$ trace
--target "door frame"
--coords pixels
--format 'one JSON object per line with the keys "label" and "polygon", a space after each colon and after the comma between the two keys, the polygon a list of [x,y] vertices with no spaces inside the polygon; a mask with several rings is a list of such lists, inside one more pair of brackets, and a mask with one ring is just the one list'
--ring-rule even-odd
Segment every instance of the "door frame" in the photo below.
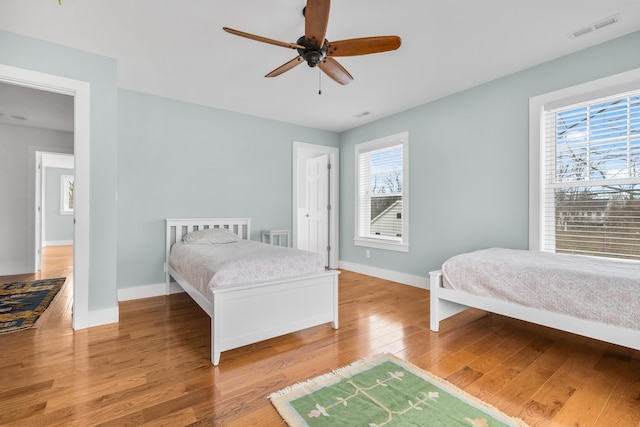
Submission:
{"label": "door frame", "polygon": [[297,141],[293,141],[292,171],[293,179],[292,210],[292,235],[293,247],[297,248],[298,242],[298,215],[299,197],[300,187],[304,188],[305,184],[300,177],[306,175],[300,173],[306,165],[302,160],[307,158],[314,154],[328,154],[331,166],[329,173],[330,179],[330,189],[329,202],[331,206],[331,211],[329,229],[329,245],[331,248],[329,259],[329,268],[337,268],[339,261],[339,148],[307,143]]}
{"label": "door frame", "polygon": [[90,174],[90,84],[87,82],[16,67],[0,64],[0,81],[9,84],[74,96],[74,153],[75,157],[74,222],[73,275],[73,294],[72,325],[74,329],[88,328],[89,276],[90,244],[89,231],[90,210],[89,206]]}

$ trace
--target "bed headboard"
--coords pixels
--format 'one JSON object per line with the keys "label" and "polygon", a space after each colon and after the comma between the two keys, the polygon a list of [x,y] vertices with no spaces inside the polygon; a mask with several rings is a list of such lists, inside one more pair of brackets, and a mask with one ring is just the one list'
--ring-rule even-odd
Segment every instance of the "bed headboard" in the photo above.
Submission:
{"label": "bed headboard", "polygon": [[226,228],[239,235],[243,239],[250,240],[250,228],[251,218],[183,218],[181,219],[166,219],[166,232],[167,250],[169,250],[174,243],[181,240],[185,234],[194,231],[211,228]]}

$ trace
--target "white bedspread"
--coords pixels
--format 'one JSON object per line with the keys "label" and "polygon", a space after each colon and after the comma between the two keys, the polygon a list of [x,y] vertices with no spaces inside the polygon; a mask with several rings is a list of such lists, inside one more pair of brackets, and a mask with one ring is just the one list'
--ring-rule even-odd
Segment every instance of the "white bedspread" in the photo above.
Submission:
{"label": "white bedspread", "polygon": [[170,266],[181,274],[204,295],[209,296],[208,289],[216,287],[225,287],[241,284],[246,284],[298,276],[325,271],[324,259],[321,254],[247,240],[241,240],[233,243],[189,245],[179,242],[172,246],[169,262]]}
{"label": "white bedspread", "polygon": [[452,257],[442,265],[444,287],[480,296],[493,298],[595,321],[640,331],[640,264],[594,257],[579,256],[532,251],[491,248]]}

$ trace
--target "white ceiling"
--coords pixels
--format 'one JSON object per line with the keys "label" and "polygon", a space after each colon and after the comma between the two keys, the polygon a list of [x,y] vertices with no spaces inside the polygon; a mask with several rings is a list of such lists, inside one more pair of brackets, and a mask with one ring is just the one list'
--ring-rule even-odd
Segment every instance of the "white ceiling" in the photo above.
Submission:
{"label": "white ceiling", "polygon": [[[62,6],[55,0],[1,0],[0,5],[0,28],[117,59],[119,87],[285,122],[340,132],[588,47],[640,30],[640,0],[336,0],[332,2],[327,35],[330,41],[376,35],[400,35],[403,44],[398,51],[337,59],[356,78],[349,86],[341,86],[324,76],[321,81],[322,95],[318,95],[319,71],[303,64],[278,77],[267,79],[263,75],[296,56],[295,51],[231,35],[221,29],[226,26],[262,36],[293,43],[304,33],[303,0],[91,0],[62,0]],[[618,23],[573,39],[567,34],[616,14],[622,18]]]}
{"label": "white ceiling", "polygon": [[41,128],[72,132],[73,128],[74,101],[72,96],[59,94],[35,89],[21,87],[0,82],[0,123],[22,126]]}

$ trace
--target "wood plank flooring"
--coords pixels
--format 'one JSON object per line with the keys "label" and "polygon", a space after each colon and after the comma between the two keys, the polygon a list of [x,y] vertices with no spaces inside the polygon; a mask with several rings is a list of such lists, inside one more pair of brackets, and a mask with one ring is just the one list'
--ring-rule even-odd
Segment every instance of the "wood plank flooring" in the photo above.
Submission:
{"label": "wood plank flooring", "polygon": [[340,330],[334,330],[327,324],[223,353],[218,368],[210,364],[209,318],[184,293],[120,303],[120,323],[75,331],[71,330],[70,293],[61,293],[50,308],[53,314],[42,318],[33,329],[0,336],[0,425],[25,426],[71,425],[138,426],[285,426],[266,396],[272,392],[380,352],[390,352],[440,376],[511,415],[520,417],[533,426],[640,426],[640,352],[472,309],[442,322],[440,334],[428,331],[429,291],[345,271],[340,275]]}

